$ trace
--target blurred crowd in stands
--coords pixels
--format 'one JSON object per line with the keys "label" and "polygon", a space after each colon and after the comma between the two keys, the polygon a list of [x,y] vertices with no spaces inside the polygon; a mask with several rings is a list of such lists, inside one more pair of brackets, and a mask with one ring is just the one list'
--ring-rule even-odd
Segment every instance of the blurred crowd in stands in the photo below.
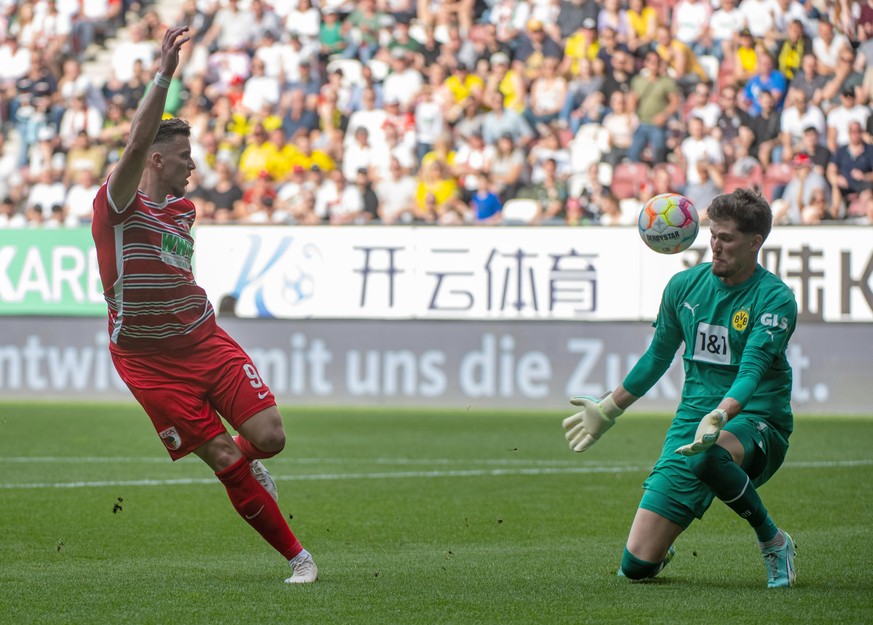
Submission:
{"label": "blurred crowd in stands", "polygon": [[684,193],[703,213],[714,196],[740,186],[753,186],[772,201],[776,224],[873,223],[873,115],[873,0],[223,0],[187,0],[173,4],[174,16],[165,23],[155,4],[146,0],[0,0],[0,226],[69,226],[89,223],[92,199],[123,151],[133,114],[155,75],[165,28],[188,23],[193,34],[170,88],[165,113],[190,122],[196,166],[187,194],[198,206],[198,223],[292,224],[405,223],[462,224],[632,224],[645,199],[669,191]]}

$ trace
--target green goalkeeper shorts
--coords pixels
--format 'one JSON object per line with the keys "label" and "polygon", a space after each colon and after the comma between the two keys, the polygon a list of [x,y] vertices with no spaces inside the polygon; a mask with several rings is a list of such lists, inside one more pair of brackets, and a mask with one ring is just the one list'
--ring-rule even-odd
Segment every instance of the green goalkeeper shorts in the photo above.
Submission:
{"label": "green goalkeeper shorts", "polygon": [[[678,447],[693,442],[700,419],[690,420],[680,414],[673,422],[667,433],[660,457],[643,485],[645,491],[639,506],[671,520],[686,529],[695,518],[701,518],[712,502],[714,495],[688,468],[686,457],[675,452]],[[728,422],[723,429],[735,435],[744,447],[743,468],[750,476],[755,487],[759,487],[767,481],[783,463],[788,447],[787,438],[765,420],[756,415],[740,414]]]}

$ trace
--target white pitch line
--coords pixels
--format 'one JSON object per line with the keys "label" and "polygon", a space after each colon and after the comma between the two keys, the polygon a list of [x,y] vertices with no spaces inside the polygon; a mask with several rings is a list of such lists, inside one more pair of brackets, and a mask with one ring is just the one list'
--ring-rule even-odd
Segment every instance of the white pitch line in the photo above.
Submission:
{"label": "white pitch line", "polygon": [[[280,464],[303,465],[319,464],[324,465],[396,465],[400,466],[415,465],[459,465],[459,459],[439,458],[313,458],[285,457],[268,459],[270,465]],[[0,463],[19,464],[103,464],[112,463],[135,464],[170,464],[169,457],[5,457],[0,457]],[[462,463],[469,464],[508,466],[526,465],[541,466],[578,466],[578,460],[544,460],[517,458],[501,459],[471,459],[465,458]],[[191,456],[176,462],[189,462],[199,464],[199,460]],[[613,466],[626,466],[626,463],[614,462]]]}
{"label": "white pitch line", "polygon": [[[648,471],[650,467],[638,466],[592,466],[549,468],[479,469],[442,471],[410,471],[363,473],[327,473],[306,475],[274,476],[275,481],[329,481],[344,480],[477,477],[493,477],[519,475],[537,476],[542,475],[643,472]],[[93,488],[98,487],[190,485],[215,484],[215,478],[182,478],[178,479],[156,480],[151,479],[106,481],[6,484],[0,484],[0,490]],[[873,465],[873,459],[868,460],[816,461],[787,463],[783,466],[791,468],[823,468],[869,466]]]}

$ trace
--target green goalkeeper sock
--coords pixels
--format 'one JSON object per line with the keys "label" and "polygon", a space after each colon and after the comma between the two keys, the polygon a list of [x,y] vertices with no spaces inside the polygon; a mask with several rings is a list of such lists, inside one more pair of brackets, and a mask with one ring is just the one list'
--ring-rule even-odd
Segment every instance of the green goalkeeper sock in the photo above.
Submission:
{"label": "green goalkeeper sock", "polygon": [[734,462],[729,452],[718,445],[714,445],[701,454],[688,457],[688,464],[693,473],[705,484],[729,507],[752,526],[760,542],[770,541],[776,536],[777,530],[750,479],[743,469]]}

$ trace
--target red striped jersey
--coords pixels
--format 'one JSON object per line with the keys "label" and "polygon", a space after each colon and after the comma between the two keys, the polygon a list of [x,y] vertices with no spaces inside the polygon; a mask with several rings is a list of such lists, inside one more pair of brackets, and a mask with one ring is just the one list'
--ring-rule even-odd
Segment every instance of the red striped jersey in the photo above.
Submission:
{"label": "red striped jersey", "polygon": [[105,299],[108,305],[110,348],[116,351],[150,352],[184,348],[198,342],[212,333],[215,327],[215,314],[204,290],[196,283],[192,272],[193,240],[190,230],[195,217],[195,208],[192,202],[184,198],[169,197],[161,204],[155,203],[139,190],[129,207],[119,213],[110,205],[106,182],[95,196],[92,229]]}

